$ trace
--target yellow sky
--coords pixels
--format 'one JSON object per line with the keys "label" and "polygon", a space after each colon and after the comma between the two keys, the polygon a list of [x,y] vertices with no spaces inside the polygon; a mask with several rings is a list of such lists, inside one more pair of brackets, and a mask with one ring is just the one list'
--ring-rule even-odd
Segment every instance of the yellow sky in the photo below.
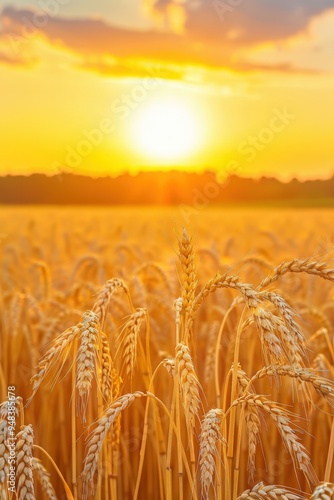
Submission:
{"label": "yellow sky", "polygon": [[[4,6],[1,16],[0,45],[0,144],[0,173],[20,173],[43,172],[51,174],[63,170],[79,173],[114,175],[123,171],[135,172],[141,169],[175,167],[200,171],[208,168],[223,171],[234,165],[240,175],[274,175],[284,178],[329,177],[334,171],[332,132],[334,128],[334,68],[333,41],[334,11],[326,1],[322,12],[307,12],[289,33],[271,33],[263,23],[262,39],[241,5],[236,12],[226,12],[236,18],[229,23],[216,14],[199,24],[192,11],[178,8],[171,1],[167,12],[159,12],[152,1],[141,9],[141,18],[133,18],[131,27],[122,25],[121,7],[114,21],[104,5],[99,17],[56,11],[38,18],[33,11]],[[227,32],[221,40],[219,28]],[[207,29],[212,22],[212,32]]]}

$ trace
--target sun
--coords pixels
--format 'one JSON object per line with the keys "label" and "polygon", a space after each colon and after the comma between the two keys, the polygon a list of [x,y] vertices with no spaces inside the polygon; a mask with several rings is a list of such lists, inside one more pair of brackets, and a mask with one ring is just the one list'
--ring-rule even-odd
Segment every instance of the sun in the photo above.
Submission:
{"label": "sun", "polygon": [[169,99],[148,104],[138,115],[135,125],[135,140],[137,148],[147,157],[159,162],[168,163],[180,161],[195,153],[200,141],[200,123],[199,118],[194,111],[182,101]]}

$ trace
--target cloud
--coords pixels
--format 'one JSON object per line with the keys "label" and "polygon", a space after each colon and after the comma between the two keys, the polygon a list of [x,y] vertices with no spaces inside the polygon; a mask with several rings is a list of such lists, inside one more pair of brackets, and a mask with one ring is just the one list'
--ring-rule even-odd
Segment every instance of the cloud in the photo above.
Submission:
{"label": "cloud", "polygon": [[198,0],[143,0],[143,6],[146,11],[160,27],[168,28],[177,33],[184,33],[184,31],[189,9],[198,6]]}
{"label": "cloud", "polygon": [[196,9],[187,9],[187,20],[185,26],[186,31],[194,40],[226,42],[232,45],[253,45],[268,41],[285,40],[305,30],[311,19],[329,9],[334,8],[334,0],[279,0],[275,1],[261,0],[241,0],[237,2],[229,0],[202,0]]}
{"label": "cloud", "polygon": [[118,59],[129,58],[156,61],[163,61],[171,63],[183,63],[214,66],[221,66],[227,64],[229,51],[216,46],[201,47],[194,45],[190,37],[156,31],[139,31],[111,26],[101,19],[55,18],[37,16],[36,12],[26,9],[18,9],[11,7],[6,7],[3,11],[1,17],[5,26],[5,34],[13,39],[13,44],[19,50],[30,39],[35,35],[42,34],[50,43],[64,47],[80,55],[84,58],[113,56]]}
{"label": "cloud", "polygon": [[185,70],[176,69],[170,70],[171,65],[182,67],[186,65],[240,71],[266,71],[295,72],[304,70],[283,61],[278,64],[257,64],[247,59],[252,49],[264,42],[276,42],[288,39],[306,30],[312,18],[334,7],[334,0],[279,0],[241,0],[237,2],[229,0],[204,0],[196,2],[192,0],[145,0],[146,11],[151,15],[169,16],[172,8],[177,7],[184,13],[177,28],[168,17],[169,29],[159,29],[144,31],[117,27],[97,18],[65,18],[44,14],[25,8],[5,7],[1,13],[0,20],[3,26],[2,37],[6,36],[14,54],[13,59],[18,58],[26,44],[36,36],[42,36],[47,42],[76,54],[79,58],[78,66],[84,69],[115,77],[137,77],[148,75],[147,66],[160,62],[166,66],[166,78],[180,79],[184,77]]}
{"label": "cloud", "polygon": [[167,65],[131,63],[128,64],[111,61],[107,58],[102,60],[87,60],[79,64],[78,67],[82,69],[91,71],[105,76],[109,76],[115,78],[147,78],[151,76],[158,78],[162,78],[165,80],[183,80],[186,76],[186,72],[181,67],[175,68],[171,68]]}
{"label": "cloud", "polygon": [[2,64],[12,66],[30,66],[32,65],[32,61],[27,61],[26,59],[18,57],[14,57],[10,56],[5,53],[0,51],[0,64]]}
{"label": "cloud", "polygon": [[313,17],[317,16],[330,9],[334,9],[334,0],[219,0],[143,0],[143,4],[153,16],[162,15],[168,20],[168,14],[174,6],[180,7],[185,18],[184,27],[185,32],[195,40],[222,42],[224,41],[235,44],[255,44],[268,41],[284,40],[305,30]]}

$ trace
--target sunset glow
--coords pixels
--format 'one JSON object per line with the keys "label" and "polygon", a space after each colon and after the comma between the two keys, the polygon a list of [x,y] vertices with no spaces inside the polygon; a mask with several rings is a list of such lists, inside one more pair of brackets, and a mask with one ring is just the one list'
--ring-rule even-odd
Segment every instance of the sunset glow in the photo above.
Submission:
{"label": "sunset glow", "polygon": [[151,157],[158,162],[180,161],[197,149],[201,134],[198,118],[194,112],[181,102],[173,100],[167,100],[149,105],[141,112],[135,124],[135,142],[144,155]]}
{"label": "sunset glow", "polygon": [[[295,176],[301,179],[330,177],[333,173],[332,136],[334,114],[328,112],[329,103],[334,101],[334,67],[333,44],[334,0],[319,1],[301,0],[283,6],[277,1],[242,2],[224,9],[224,2],[192,2],[127,0],[119,2],[99,0],[92,6],[88,1],[54,2],[42,1],[32,7],[27,0],[19,6],[0,0],[0,79],[1,83],[0,174],[31,173],[36,172],[52,174],[59,170],[88,174],[116,175],[127,170],[135,173],[145,169],[174,168],[197,172],[209,169],[220,171],[231,161],[238,161],[240,176],[275,176],[286,180]],[[243,155],[245,143],[250,144],[255,138],[264,136],[277,109],[296,117],[256,150],[256,154]]]}

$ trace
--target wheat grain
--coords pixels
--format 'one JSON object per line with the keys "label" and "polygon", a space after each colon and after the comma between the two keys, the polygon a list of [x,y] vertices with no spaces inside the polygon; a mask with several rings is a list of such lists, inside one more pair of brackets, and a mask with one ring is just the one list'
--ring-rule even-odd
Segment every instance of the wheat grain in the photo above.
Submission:
{"label": "wheat grain", "polygon": [[175,323],[176,325],[180,325],[181,323],[181,314],[183,305],[183,301],[182,297],[180,297],[174,301],[174,303],[173,307],[175,311]]}
{"label": "wheat grain", "polygon": [[175,359],[173,358],[165,358],[163,362],[164,367],[166,368],[167,372],[171,378],[174,378],[175,374]]}

